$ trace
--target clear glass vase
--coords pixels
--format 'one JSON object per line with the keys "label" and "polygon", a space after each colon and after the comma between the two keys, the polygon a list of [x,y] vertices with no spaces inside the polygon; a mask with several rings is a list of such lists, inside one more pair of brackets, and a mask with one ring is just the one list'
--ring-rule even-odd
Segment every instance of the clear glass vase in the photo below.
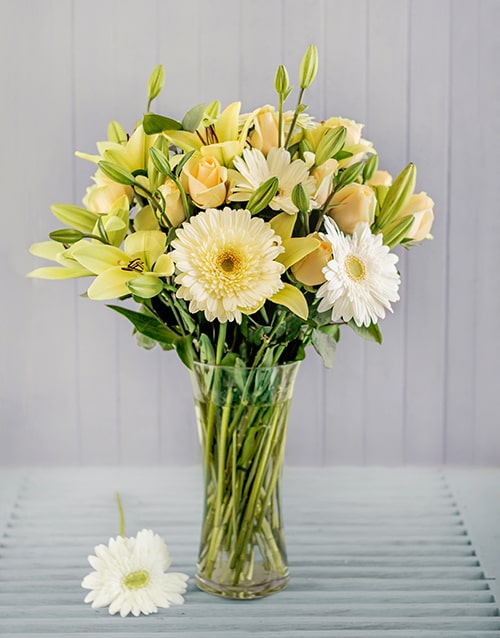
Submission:
{"label": "clear glass vase", "polygon": [[295,379],[299,366],[298,362],[281,366],[249,368],[220,366],[195,363],[191,373],[204,471],[204,509],[196,581],[199,589],[228,598],[247,599],[262,597],[283,589],[288,584],[288,568],[281,508],[281,480],[289,410]]}

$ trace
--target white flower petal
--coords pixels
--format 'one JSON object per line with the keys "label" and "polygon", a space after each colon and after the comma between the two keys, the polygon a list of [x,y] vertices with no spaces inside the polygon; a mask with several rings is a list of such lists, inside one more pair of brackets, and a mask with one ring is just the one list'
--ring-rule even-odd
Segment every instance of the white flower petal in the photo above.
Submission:
{"label": "white flower petal", "polygon": [[372,323],[377,323],[379,318],[384,318],[386,310],[392,311],[391,303],[399,299],[398,291],[400,278],[395,265],[398,260],[397,256],[389,252],[389,248],[383,244],[382,235],[372,235],[368,223],[359,223],[351,236],[344,236],[330,219],[326,219],[325,224],[327,231],[322,237],[331,244],[333,258],[323,270],[326,281],[317,291],[317,297],[321,300],[318,306],[320,312],[331,310],[332,321],[349,321],[353,319],[358,326],[368,326]]}
{"label": "white flower petal", "polygon": [[183,604],[184,600],[181,594],[186,591],[188,575],[176,573],[164,573],[171,563],[167,547],[161,537],[149,530],[141,530],[136,537],[125,538],[121,536],[109,539],[108,545],[98,545],[95,549],[96,556],[89,556],[89,562],[96,569],[82,579],[82,587],[90,589],[85,598],[85,603],[92,603],[92,608],[108,607],[111,615],[118,613],[123,617],[131,613],[135,615],[156,613],[160,607],[168,607],[172,604]]}

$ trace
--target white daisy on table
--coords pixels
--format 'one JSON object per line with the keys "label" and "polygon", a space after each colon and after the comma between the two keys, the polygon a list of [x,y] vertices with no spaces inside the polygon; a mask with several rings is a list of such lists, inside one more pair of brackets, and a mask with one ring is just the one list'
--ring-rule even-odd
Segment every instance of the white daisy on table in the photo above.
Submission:
{"label": "white daisy on table", "polygon": [[172,572],[165,573],[170,566],[171,560],[167,547],[162,538],[151,530],[143,529],[134,537],[111,537],[107,546],[102,544],[95,547],[95,556],[89,556],[88,561],[94,570],[83,579],[81,587],[91,590],[85,598],[85,602],[91,602],[94,609],[109,606],[109,613],[113,615],[119,612],[123,618],[130,613],[137,617],[141,612],[145,615],[158,612],[158,608],[166,608],[172,605],[179,605],[185,603],[182,594],[186,591],[188,578],[186,574]]}
{"label": "white daisy on table", "polygon": [[302,183],[307,192],[311,195],[315,192],[316,184],[314,179],[310,174],[306,164],[302,159],[291,160],[290,153],[282,147],[275,147],[270,150],[266,157],[259,149],[243,149],[243,157],[235,157],[233,161],[235,167],[228,172],[232,184],[230,194],[228,198],[230,202],[239,202],[248,201],[258,187],[272,177],[277,177],[279,184],[277,193],[269,205],[272,210],[280,210],[293,215],[298,210],[292,200],[292,191],[297,184]]}
{"label": "white daisy on table", "polygon": [[177,237],[172,243],[174,249],[170,254],[179,272],[175,280],[180,286],[176,293],[178,297],[190,301],[189,312],[204,311],[207,320],[232,321],[241,322],[242,313],[249,314],[257,309],[284,286],[280,276],[286,268],[274,259],[284,251],[280,236],[275,233],[269,224],[257,217],[252,218],[249,211],[243,209],[235,210],[228,207],[221,209],[209,209],[194,216],[177,230]]}
{"label": "white daisy on table", "polygon": [[331,309],[332,321],[354,321],[359,327],[377,323],[379,318],[384,318],[386,309],[392,311],[391,304],[399,299],[398,290],[400,283],[400,277],[395,265],[398,260],[398,256],[390,252],[388,247],[383,244],[383,235],[372,235],[368,223],[362,222],[357,224],[351,236],[345,236],[331,220],[326,217],[325,221],[326,233],[321,236],[332,245],[332,258],[322,270],[327,281],[317,290],[317,297],[322,299],[317,309],[321,312]]}

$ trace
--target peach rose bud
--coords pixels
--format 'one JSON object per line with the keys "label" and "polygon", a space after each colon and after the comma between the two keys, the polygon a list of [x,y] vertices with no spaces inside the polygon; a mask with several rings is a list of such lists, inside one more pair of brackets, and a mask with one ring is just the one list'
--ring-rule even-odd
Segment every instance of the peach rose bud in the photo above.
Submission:
{"label": "peach rose bud", "polygon": [[372,189],[368,186],[355,183],[351,183],[340,190],[334,195],[330,203],[327,213],[337,224],[344,233],[351,234],[359,222],[366,222],[371,225],[373,223],[376,205],[376,198]]}

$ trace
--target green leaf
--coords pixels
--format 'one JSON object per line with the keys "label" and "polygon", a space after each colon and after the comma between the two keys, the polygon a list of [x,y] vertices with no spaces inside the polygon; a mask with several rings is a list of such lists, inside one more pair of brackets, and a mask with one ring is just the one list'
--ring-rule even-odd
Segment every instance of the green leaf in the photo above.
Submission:
{"label": "green leaf", "polygon": [[136,330],[145,336],[158,342],[161,344],[165,344],[170,346],[175,344],[180,338],[175,332],[166,326],[160,321],[154,317],[146,315],[140,312],[134,311],[120,306],[108,305],[108,307],[114,310],[118,313],[126,317],[133,325]]}
{"label": "green leaf", "polygon": [[327,334],[333,338],[337,342],[339,341],[340,337],[340,325],[338,324],[332,324],[330,323],[319,327],[319,330],[324,333]]}
{"label": "green leaf", "polygon": [[369,341],[373,341],[380,344],[382,343],[382,335],[378,324],[371,323],[368,327],[363,325],[359,327],[352,318],[347,324],[360,336]]}
{"label": "green leaf", "polygon": [[335,359],[337,339],[323,330],[319,329],[314,329],[312,335],[312,342],[315,349],[321,357],[325,368],[333,368]]}
{"label": "green leaf", "polygon": [[193,369],[193,362],[195,358],[191,335],[187,335],[181,338],[178,338],[174,344],[177,354],[186,367],[191,370]]}
{"label": "green leaf", "polygon": [[182,154],[182,158],[175,168],[175,173],[178,177],[185,165],[189,160],[195,152],[195,150],[192,150],[187,153]]}
{"label": "green leaf", "polygon": [[103,160],[98,163],[99,167],[104,174],[113,181],[121,184],[133,186],[137,183],[134,177],[130,172],[118,165],[108,161]]}
{"label": "green leaf", "polygon": [[211,341],[209,337],[203,332],[199,340],[200,348],[200,362],[212,365],[216,364],[215,363],[215,352]]}
{"label": "green leaf", "polygon": [[153,100],[158,96],[161,91],[163,87],[165,78],[165,74],[163,65],[159,64],[154,68],[148,81],[148,109],[152,100]]}
{"label": "green leaf", "polygon": [[143,126],[144,132],[148,135],[160,133],[166,130],[182,130],[182,124],[176,120],[156,114],[150,113],[145,113],[143,120]]}
{"label": "green leaf", "polygon": [[182,128],[187,131],[191,132],[195,132],[202,120],[205,111],[206,103],[202,103],[195,106],[188,111],[184,116],[182,123]]}
{"label": "green leaf", "polygon": [[65,224],[73,228],[76,228],[84,232],[92,232],[93,229],[98,218],[97,214],[77,206],[66,204],[55,204],[51,206],[51,210],[55,217]]}

